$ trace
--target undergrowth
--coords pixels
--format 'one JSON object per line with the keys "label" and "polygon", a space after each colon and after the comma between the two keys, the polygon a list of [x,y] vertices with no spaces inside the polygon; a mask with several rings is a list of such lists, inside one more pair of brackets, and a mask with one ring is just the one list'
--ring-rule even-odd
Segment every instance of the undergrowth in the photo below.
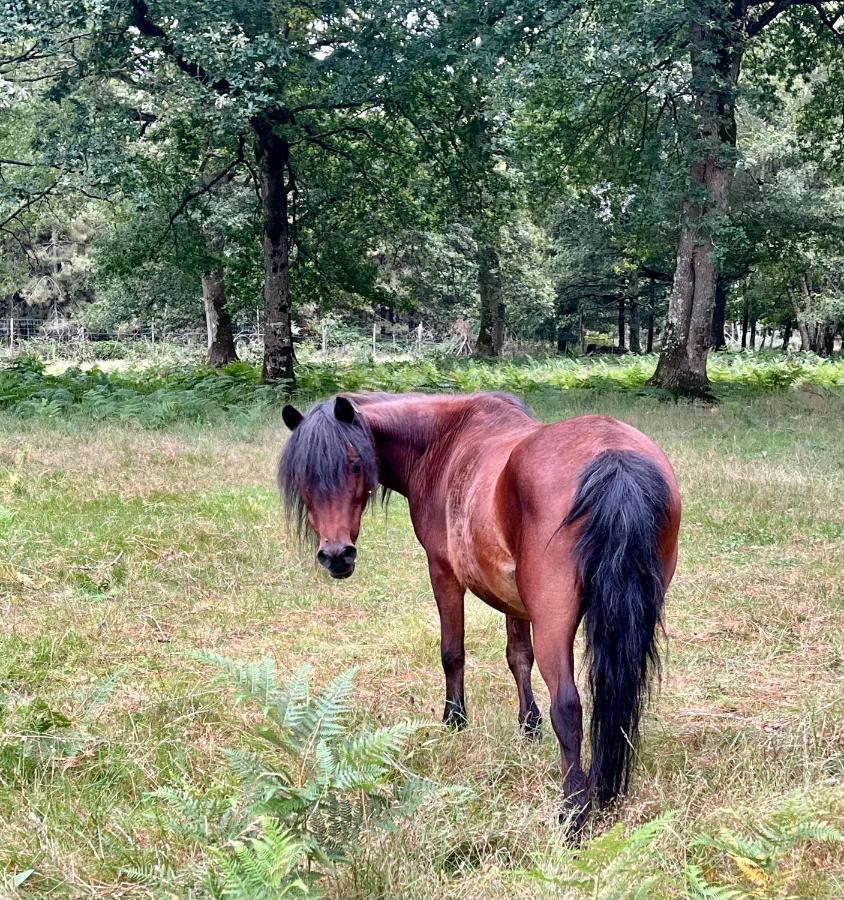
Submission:
{"label": "undergrowth", "polygon": [[366,833],[385,829],[418,810],[423,800],[443,790],[431,781],[411,774],[400,761],[411,736],[422,727],[421,723],[400,723],[367,731],[354,727],[350,697],[355,670],[347,670],[316,693],[310,686],[310,666],[301,666],[283,684],[271,659],[248,665],[214,653],[201,653],[196,660],[214,665],[225,680],[235,685],[241,697],[259,705],[263,719],[254,729],[255,745],[247,749],[229,749],[222,752],[238,786],[230,793],[209,797],[188,786],[161,786],[151,799],[170,809],[162,818],[169,828],[178,828],[204,850],[195,870],[175,872],[168,864],[126,871],[127,877],[169,894],[183,889],[192,894],[201,882],[203,895],[230,900],[316,895],[319,880],[336,866],[346,864]]}
{"label": "undergrowth", "polygon": [[[246,664],[213,652],[195,652],[192,659],[214,667],[220,679],[234,686],[240,697],[261,710],[245,746],[219,751],[231,775],[215,786],[202,788],[186,778],[178,783],[163,783],[141,801],[166,832],[176,832],[196,850],[190,863],[175,867],[167,857],[121,869],[122,882],[147,887],[156,896],[203,898],[211,900],[268,900],[279,897],[321,897],[324,883],[344,867],[354,872],[366,845],[389,857],[402,822],[414,817],[416,826],[442,813],[442,804],[463,806],[472,795],[468,789],[442,786],[409,770],[413,738],[427,726],[422,722],[404,722],[367,730],[357,723],[350,697],[355,671],[349,668],[318,691],[311,687],[309,666],[301,666],[282,683],[272,660]],[[819,812],[818,799],[797,791],[769,811],[713,833],[707,830],[684,836],[685,862],[666,861],[661,845],[675,834],[675,813],[668,811],[630,830],[620,822],[580,843],[568,843],[562,838],[536,848],[511,875],[536,887],[536,895],[560,895],[578,898],[679,897],[707,900],[746,900],[787,895],[794,857],[807,849],[844,844],[844,835]],[[0,707],[4,764],[25,780],[70,770],[100,745],[97,718],[123,673],[118,671],[94,684],[71,717],[55,712],[39,699]],[[28,892],[39,880],[38,864],[0,876],[1,889]]]}
{"label": "undergrowth", "polygon": [[[234,363],[220,369],[197,366],[105,372],[95,367],[85,370],[70,368],[59,374],[50,374],[38,357],[21,357],[0,368],[0,408],[22,417],[53,419],[73,414],[94,420],[134,421],[145,427],[161,427],[175,421],[205,421],[232,410],[255,416],[291,395],[286,384],[261,385],[257,367],[247,363]],[[461,360],[447,357],[382,363],[304,363],[299,366],[296,396],[302,401],[342,391],[380,391],[465,392],[502,389],[525,397],[538,392],[577,389],[648,392],[647,382],[655,367],[655,355],[629,356],[621,360],[550,358],[496,362]],[[821,390],[844,386],[844,359],[824,360],[810,354],[721,354],[711,357],[709,371],[716,393],[776,391],[810,385]]]}

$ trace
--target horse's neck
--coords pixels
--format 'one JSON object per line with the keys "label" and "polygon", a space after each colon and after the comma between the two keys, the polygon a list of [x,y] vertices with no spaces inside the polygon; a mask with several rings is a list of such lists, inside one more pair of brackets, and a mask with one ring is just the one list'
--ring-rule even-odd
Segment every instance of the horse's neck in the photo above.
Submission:
{"label": "horse's neck", "polygon": [[404,398],[399,397],[366,404],[362,410],[373,433],[379,458],[382,485],[408,497],[413,478],[423,458],[432,445],[446,439],[459,419],[461,412],[459,405],[449,398]]}

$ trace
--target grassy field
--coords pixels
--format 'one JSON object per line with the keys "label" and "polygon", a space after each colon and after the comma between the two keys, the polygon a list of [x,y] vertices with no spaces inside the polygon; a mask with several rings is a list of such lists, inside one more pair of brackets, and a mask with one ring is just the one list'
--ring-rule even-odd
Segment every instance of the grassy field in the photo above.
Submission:
{"label": "grassy field", "polygon": [[[524,742],[517,733],[515,689],[504,661],[504,618],[470,597],[467,611],[467,689],[472,727],[458,735],[437,727],[444,687],[438,657],[438,622],[424,563],[401,498],[366,518],[355,578],[338,584],[325,579],[287,535],[272,478],[283,434],[276,406],[264,404],[250,415],[223,414],[204,424],[175,421],[155,429],[87,416],[0,415],[0,796],[0,894],[66,897],[192,896],[205,851],[155,790],[170,786],[207,795],[224,794],[232,781],[221,750],[249,745],[256,711],[234,699],[188,651],[214,650],[246,661],[272,657],[283,674],[308,661],[320,683],[355,665],[355,720],[366,726],[420,718],[433,724],[411,739],[407,768],[470,792],[435,795],[395,831],[366,833],[350,859],[320,883],[332,897],[448,897],[619,896],[630,892],[644,860],[655,896],[699,896],[721,884],[751,896],[844,896],[844,846],[828,840],[822,822],[844,831],[844,400],[835,388],[758,394],[733,392],[715,407],[658,402],[654,397],[591,390],[545,391],[527,398],[547,421],[593,410],[626,420],[659,441],[676,466],[685,502],[679,569],[667,601],[668,656],[663,685],[649,713],[631,795],[616,813],[628,841],[599,821],[580,852],[565,846],[554,820],[559,798],[558,751],[549,728],[540,743]],[[176,872],[165,891],[137,875],[170,867]],[[658,820],[644,845],[640,826]],[[536,674],[540,707],[548,695]]]}

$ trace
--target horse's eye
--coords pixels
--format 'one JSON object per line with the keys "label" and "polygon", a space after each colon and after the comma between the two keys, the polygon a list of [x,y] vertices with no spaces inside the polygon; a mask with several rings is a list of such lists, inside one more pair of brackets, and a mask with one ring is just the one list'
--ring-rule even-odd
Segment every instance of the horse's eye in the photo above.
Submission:
{"label": "horse's eye", "polygon": [[353,463],[351,468],[353,475],[359,475],[362,471],[362,467],[360,463]]}

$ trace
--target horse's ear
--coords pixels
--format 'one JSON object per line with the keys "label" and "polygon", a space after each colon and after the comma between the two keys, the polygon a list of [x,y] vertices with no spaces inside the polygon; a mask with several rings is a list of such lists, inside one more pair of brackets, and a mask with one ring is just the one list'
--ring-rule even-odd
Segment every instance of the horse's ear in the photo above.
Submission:
{"label": "horse's ear", "polygon": [[339,395],[335,400],[334,411],[335,417],[341,422],[351,425],[355,417],[355,410],[353,404],[347,399]]}
{"label": "horse's ear", "polygon": [[290,431],[294,431],[304,418],[303,414],[294,407],[290,405],[285,405],[282,411],[282,417],[285,424]]}

